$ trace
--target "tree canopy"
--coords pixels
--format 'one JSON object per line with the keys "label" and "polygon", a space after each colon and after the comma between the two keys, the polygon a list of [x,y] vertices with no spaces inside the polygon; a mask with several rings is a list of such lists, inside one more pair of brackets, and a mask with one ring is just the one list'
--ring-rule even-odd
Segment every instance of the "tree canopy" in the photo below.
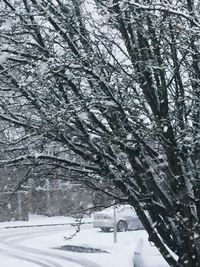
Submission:
{"label": "tree canopy", "polygon": [[199,13],[200,5],[198,1],[158,0],[118,1],[95,0],[91,1],[69,0],[2,0],[0,4],[0,118],[2,122],[2,130],[8,136],[1,141],[2,151],[6,150],[7,156],[2,157],[1,166],[26,166],[32,175],[47,173],[53,178],[56,172],[60,178],[81,182],[114,197],[119,201],[129,203],[134,206],[150,237],[170,265],[191,267],[200,266],[200,240],[199,231],[200,209],[200,77],[199,55],[200,45],[199,39],[200,31]]}

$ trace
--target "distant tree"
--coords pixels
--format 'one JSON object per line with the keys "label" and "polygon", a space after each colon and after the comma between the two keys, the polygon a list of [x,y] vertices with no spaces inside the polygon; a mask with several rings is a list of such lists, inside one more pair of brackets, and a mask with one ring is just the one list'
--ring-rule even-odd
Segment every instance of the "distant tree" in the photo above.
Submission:
{"label": "distant tree", "polygon": [[[199,17],[200,5],[198,1],[159,0],[119,1],[96,0],[92,1],[66,0],[2,0],[0,6],[0,52],[0,116],[15,137],[10,145],[18,153],[6,160],[1,161],[2,165],[14,166],[26,165],[31,167],[32,174],[46,172],[50,173],[57,172],[66,180],[68,176],[75,181],[80,182],[114,197],[119,201],[130,203],[136,210],[149,235],[150,240],[154,242],[170,266],[192,267],[200,266],[200,91],[199,41],[200,29]],[[151,220],[146,214],[144,210],[148,210]]]}

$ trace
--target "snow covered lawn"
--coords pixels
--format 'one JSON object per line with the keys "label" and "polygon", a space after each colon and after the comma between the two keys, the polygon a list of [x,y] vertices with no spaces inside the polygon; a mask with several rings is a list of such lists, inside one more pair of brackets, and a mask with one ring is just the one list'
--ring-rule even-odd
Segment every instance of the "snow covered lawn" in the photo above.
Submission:
{"label": "snow covered lawn", "polygon": [[[133,259],[135,247],[139,238],[143,237],[147,239],[147,235],[145,231],[134,231],[128,232],[118,233],[118,242],[115,244],[113,241],[113,233],[104,233],[97,230],[88,225],[83,225],[80,233],[79,233],[74,237],[70,240],[66,241],[63,236],[70,236],[74,233],[75,229],[69,229],[63,230],[58,233],[51,233],[47,236],[38,236],[31,239],[23,240],[23,246],[34,248],[39,248],[43,250],[49,250],[55,249],[57,254],[58,253],[61,255],[67,255],[75,257],[87,259],[99,264],[99,266],[106,267],[114,266],[117,267],[133,267]],[[96,248],[107,251],[109,253],[83,253],[67,251],[61,250],[58,248],[65,245],[69,245]]]}
{"label": "snow covered lawn", "polygon": [[143,230],[139,231],[135,231],[121,232],[117,234],[117,244],[114,243],[114,237],[112,232],[106,233],[101,232],[96,229],[87,229],[80,232],[80,234],[75,237],[70,241],[65,242],[68,244],[79,245],[87,247],[99,248],[110,253],[92,254],[88,254],[87,257],[92,260],[98,263],[103,267],[108,267],[112,266],[119,267],[133,267],[133,260],[135,248],[138,241],[141,237],[147,239],[147,233]]}

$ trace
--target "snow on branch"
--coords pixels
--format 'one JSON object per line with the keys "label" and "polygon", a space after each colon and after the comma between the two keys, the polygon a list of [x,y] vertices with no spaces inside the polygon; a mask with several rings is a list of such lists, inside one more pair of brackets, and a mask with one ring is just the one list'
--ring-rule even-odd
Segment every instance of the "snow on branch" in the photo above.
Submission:
{"label": "snow on branch", "polygon": [[99,171],[100,169],[96,167],[84,164],[85,163],[80,163],[62,158],[57,157],[44,154],[35,153],[34,155],[26,155],[14,158],[15,159],[4,160],[0,161],[0,166],[11,165],[13,165],[26,160],[48,160],[53,161],[58,163],[62,163],[66,164],[69,168],[72,166],[77,167],[81,167],[79,168],[93,171]]}
{"label": "snow on branch", "polygon": [[195,26],[199,28],[200,28],[200,25],[197,20],[187,12],[179,11],[181,10],[176,10],[170,7],[161,5],[153,5],[149,6],[140,4],[135,2],[136,1],[132,1],[131,0],[130,5],[137,9],[142,10],[153,11],[157,11],[174,15],[182,17],[186,19],[192,23]]}

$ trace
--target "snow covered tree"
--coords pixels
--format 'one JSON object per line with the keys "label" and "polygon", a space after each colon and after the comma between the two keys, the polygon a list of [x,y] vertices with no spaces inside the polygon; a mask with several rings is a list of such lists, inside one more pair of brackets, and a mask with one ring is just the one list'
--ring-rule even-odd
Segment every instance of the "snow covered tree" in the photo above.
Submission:
{"label": "snow covered tree", "polygon": [[[45,171],[52,175],[55,171],[64,179],[70,178],[110,195],[121,202],[130,203],[136,210],[149,235],[150,240],[154,242],[170,266],[189,267],[200,266],[200,90],[199,42],[200,28],[199,18],[200,12],[200,3],[195,0],[137,0],[112,1],[102,0],[84,1],[74,0],[2,0],[0,6],[1,19],[0,24],[0,117],[14,137],[9,144],[15,152],[9,159],[1,161],[1,165],[15,166],[28,165],[33,175]],[[151,218],[146,215],[146,209]]]}

